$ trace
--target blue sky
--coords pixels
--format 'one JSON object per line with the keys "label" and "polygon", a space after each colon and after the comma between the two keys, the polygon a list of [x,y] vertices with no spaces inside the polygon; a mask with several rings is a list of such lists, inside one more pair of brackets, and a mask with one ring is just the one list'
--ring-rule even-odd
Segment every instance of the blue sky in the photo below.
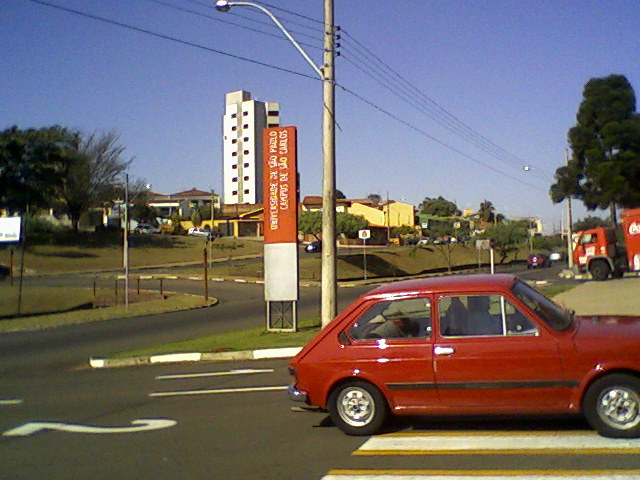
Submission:
{"label": "blue sky", "polygon": [[[335,21],[342,29],[341,54],[336,63],[337,186],[348,198],[361,198],[373,193],[418,205],[425,197],[443,196],[464,209],[476,209],[485,198],[508,217],[540,216],[548,232],[559,229],[565,206],[552,204],[547,193],[556,168],[563,164],[567,130],[573,125],[585,82],[594,77],[623,73],[640,92],[640,9],[634,0],[567,1],[335,0]],[[214,10],[206,0],[44,0],[55,5],[180,40],[178,42],[25,0],[3,0],[0,9],[0,79],[0,129],[15,125],[24,128],[59,124],[87,132],[117,130],[127,157],[136,157],[129,173],[152,184],[155,191],[171,193],[194,187],[221,192],[221,123],[225,93],[244,88],[259,100],[280,102],[282,124],[298,126],[301,195],[320,195],[322,171],[322,87],[311,68],[258,10],[237,7],[225,15]],[[324,0],[269,0],[270,7],[318,65],[321,61],[321,24]],[[264,67],[232,56],[243,57],[304,75]],[[574,218],[587,214],[577,201]]]}

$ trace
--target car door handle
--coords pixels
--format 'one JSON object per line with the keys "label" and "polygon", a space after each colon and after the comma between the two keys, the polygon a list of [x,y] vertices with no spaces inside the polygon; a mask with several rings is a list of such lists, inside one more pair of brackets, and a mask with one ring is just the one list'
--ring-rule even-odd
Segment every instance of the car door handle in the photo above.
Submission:
{"label": "car door handle", "polygon": [[434,350],[435,355],[450,355],[454,353],[455,353],[455,349],[452,347],[444,347],[437,346]]}

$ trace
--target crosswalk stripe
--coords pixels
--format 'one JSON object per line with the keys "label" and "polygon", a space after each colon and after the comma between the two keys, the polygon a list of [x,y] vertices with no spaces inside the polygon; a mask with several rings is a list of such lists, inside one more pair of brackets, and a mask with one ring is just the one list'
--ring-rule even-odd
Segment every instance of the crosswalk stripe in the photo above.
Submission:
{"label": "crosswalk stripe", "polygon": [[459,431],[448,435],[440,433],[436,435],[386,435],[373,437],[366,441],[353,455],[431,455],[498,454],[634,454],[640,453],[640,439],[614,439],[602,437],[594,432],[571,433],[549,432],[545,434],[536,434],[512,432],[487,432],[471,435],[461,435]]}

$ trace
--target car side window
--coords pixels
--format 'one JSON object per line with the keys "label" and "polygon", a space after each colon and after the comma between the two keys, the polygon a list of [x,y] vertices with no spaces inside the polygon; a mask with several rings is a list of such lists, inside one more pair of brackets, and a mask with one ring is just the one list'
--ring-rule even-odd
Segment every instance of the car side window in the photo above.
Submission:
{"label": "car side window", "polygon": [[539,332],[526,316],[501,295],[462,295],[458,296],[446,296],[439,299],[439,321],[441,336],[492,336],[515,335],[535,335]]}
{"label": "car side window", "polygon": [[377,302],[361,315],[348,331],[350,337],[356,340],[411,338],[428,338],[431,334],[431,301],[427,298],[411,298],[383,301]]}

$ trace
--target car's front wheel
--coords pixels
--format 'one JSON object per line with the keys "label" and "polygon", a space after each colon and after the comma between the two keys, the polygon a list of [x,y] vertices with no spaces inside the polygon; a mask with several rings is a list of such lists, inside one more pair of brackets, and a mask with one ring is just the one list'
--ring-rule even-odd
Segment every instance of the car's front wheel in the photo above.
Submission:
{"label": "car's front wheel", "polygon": [[592,427],[598,431],[602,436],[617,438],[631,438],[640,437],[640,379],[631,375],[619,374],[613,374],[602,378],[593,383],[586,393],[583,407],[585,416]]}
{"label": "car's front wheel", "polygon": [[376,433],[383,425],[388,413],[387,403],[381,392],[374,386],[367,382],[355,380],[339,386],[333,390],[329,397],[328,406],[329,413],[333,423],[348,435],[370,435]]}

